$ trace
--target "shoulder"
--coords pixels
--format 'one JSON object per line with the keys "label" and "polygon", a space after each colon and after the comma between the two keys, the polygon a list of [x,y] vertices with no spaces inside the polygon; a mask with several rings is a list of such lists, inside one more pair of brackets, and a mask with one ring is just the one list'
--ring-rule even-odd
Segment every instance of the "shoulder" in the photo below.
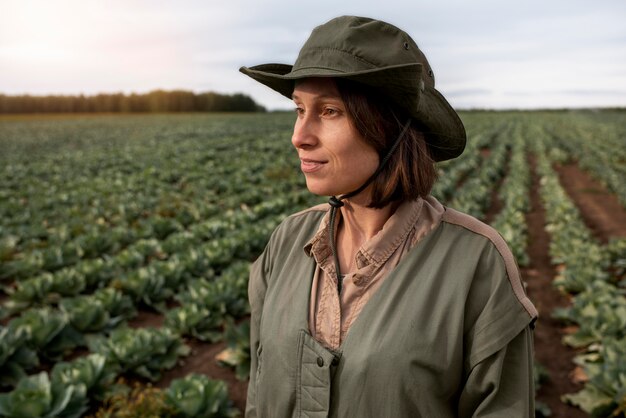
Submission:
{"label": "shoulder", "polygon": [[283,230],[295,227],[302,227],[306,225],[313,224],[317,225],[329,210],[329,204],[320,204],[315,206],[314,206],[295,213],[288,216],[283,220],[277,228],[277,230]]}
{"label": "shoulder", "polygon": [[286,217],[275,229],[270,239],[270,244],[274,246],[286,246],[301,245],[303,247],[308,240],[312,238],[317,231],[322,220],[328,212],[328,204],[320,204],[304,210],[297,212]]}
{"label": "shoulder", "polygon": [[456,233],[460,235],[470,235],[476,238],[484,241],[485,245],[494,249],[504,266],[511,289],[528,314],[532,317],[537,317],[537,312],[535,307],[525,294],[520,273],[515,259],[506,242],[498,232],[494,228],[479,220],[467,214],[463,213],[451,208],[446,208],[442,218],[442,223],[452,226],[457,230]]}
{"label": "shoulder", "polygon": [[[295,259],[299,254],[304,255],[304,245],[316,232],[323,217],[328,211],[327,205],[318,205],[290,215],[283,219],[277,227],[273,231],[265,248],[261,254],[252,265],[250,284],[258,287],[256,283],[262,278],[269,277],[274,265],[277,260],[282,260]],[[252,291],[252,286],[249,291]]]}
{"label": "shoulder", "polygon": [[513,257],[506,243],[500,234],[492,227],[470,215],[463,213],[451,208],[446,207],[446,209],[442,217],[442,222],[452,225],[454,225],[472,234],[480,236],[491,242],[496,248],[503,258],[509,259],[514,262]]}
{"label": "shoulder", "polygon": [[326,203],[322,203],[312,207],[302,210],[291,215],[285,220],[293,220],[318,216],[322,216],[326,214],[329,210],[330,205]]}

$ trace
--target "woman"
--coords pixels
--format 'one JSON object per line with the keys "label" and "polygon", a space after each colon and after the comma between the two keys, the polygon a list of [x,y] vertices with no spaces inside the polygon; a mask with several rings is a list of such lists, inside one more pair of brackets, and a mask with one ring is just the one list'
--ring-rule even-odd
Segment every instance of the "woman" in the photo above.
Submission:
{"label": "woman", "polygon": [[475,219],[445,207],[428,194],[435,179],[434,162],[457,157],[465,147],[465,130],[457,114],[434,88],[434,75],[425,57],[409,35],[386,22],[344,15],[316,28],[303,47],[294,66],[270,64],[240,69],[244,73],[295,101],[297,115],[292,140],[310,192],[331,197],[329,203],[290,216],[274,232],[266,248],[251,269],[250,285],[252,365],[246,412],[247,417],[331,416],[336,417],[525,417],[534,416],[531,326],[538,313],[523,291],[515,261],[503,240],[494,230]]}

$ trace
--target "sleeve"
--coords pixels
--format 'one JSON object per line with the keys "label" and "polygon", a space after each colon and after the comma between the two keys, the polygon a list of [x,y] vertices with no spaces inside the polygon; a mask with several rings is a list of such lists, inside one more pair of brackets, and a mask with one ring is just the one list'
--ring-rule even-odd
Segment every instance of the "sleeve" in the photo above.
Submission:
{"label": "sleeve", "polygon": [[245,415],[246,418],[254,418],[258,416],[256,405],[256,380],[260,350],[260,326],[266,290],[267,290],[267,278],[269,274],[269,243],[261,255],[252,265],[250,271],[250,275],[248,287],[248,296],[251,309],[250,332],[250,341],[251,359],[250,376],[247,393],[247,397]]}
{"label": "sleeve", "polygon": [[459,400],[459,417],[534,417],[533,342],[532,330],[537,315],[537,311],[525,294],[517,266],[512,255],[505,246],[504,241],[500,240],[491,245],[485,246],[479,259],[473,282],[468,295],[465,315],[467,329],[465,334],[464,349],[465,354],[464,381]]}
{"label": "sleeve", "polygon": [[478,363],[471,369],[460,396],[458,416],[462,418],[481,418],[534,417],[534,397],[533,360],[533,339],[532,330],[527,326],[517,336],[501,349]]}

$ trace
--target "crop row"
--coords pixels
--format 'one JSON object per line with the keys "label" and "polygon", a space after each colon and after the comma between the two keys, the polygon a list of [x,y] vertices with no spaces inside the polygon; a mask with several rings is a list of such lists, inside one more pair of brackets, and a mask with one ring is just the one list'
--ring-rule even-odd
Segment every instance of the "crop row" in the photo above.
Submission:
{"label": "crop row", "polygon": [[493,126],[486,126],[483,130],[470,134],[466,149],[463,154],[452,162],[446,161],[438,165],[439,177],[433,187],[432,194],[441,201],[449,201],[457,190],[458,184],[462,182],[481,166],[484,159],[481,154],[481,150],[490,149],[495,142],[504,123],[500,123]]}
{"label": "crop row", "polygon": [[626,263],[626,239],[617,240],[606,246],[602,246],[591,236],[578,211],[559,183],[558,177],[551,166],[552,162],[543,142],[535,142],[535,152],[538,157],[538,170],[541,177],[541,194],[547,215],[547,230],[551,233],[550,253],[552,262],[557,265],[559,273],[553,284],[566,292],[574,294],[571,306],[557,310],[552,314],[557,318],[577,325],[577,330],[564,338],[564,343],[578,348],[585,347],[583,354],[578,355],[575,360],[586,372],[587,380],[583,389],[579,393],[566,395],[562,398],[596,417],[617,416],[624,413],[626,386],[626,350],[626,301],[624,289],[617,286],[617,281],[609,272],[615,272],[618,265]]}
{"label": "crop row", "polygon": [[573,159],[577,160],[580,167],[588,171],[616,194],[624,206],[626,206],[626,184],[624,180],[626,176],[626,144],[623,130],[620,134],[619,129],[611,123],[603,124],[579,121],[566,127],[561,124],[552,126],[550,130],[553,145],[569,154]]}
{"label": "crop row", "polygon": [[491,224],[506,240],[519,265],[526,266],[530,261],[526,250],[528,238],[527,225],[525,217],[530,207],[529,187],[530,183],[530,171],[526,152],[528,132],[532,130],[527,126],[527,132],[523,131],[523,125],[517,122],[511,132],[509,138],[511,149],[508,165],[508,172],[500,187],[498,194],[503,207],[493,220]]}

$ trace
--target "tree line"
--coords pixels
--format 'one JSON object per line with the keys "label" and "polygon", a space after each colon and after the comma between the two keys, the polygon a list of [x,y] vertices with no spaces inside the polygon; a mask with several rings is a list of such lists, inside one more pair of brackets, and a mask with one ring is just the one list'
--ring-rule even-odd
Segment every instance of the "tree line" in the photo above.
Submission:
{"label": "tree line", "polygon": [[197,94],[191,91],[177,90],[172,91],[157,90],[144,94],[134,94],[126,95],[122,93],[72,96],[73,95],[48,95],[44,96],[24,95],[8,95],[0,94],[0,113],[51,113],[130,112],[246,112],[265,111],[265,108],[256,103],[251,97],[240,93],[228,95],[209,92]]}

